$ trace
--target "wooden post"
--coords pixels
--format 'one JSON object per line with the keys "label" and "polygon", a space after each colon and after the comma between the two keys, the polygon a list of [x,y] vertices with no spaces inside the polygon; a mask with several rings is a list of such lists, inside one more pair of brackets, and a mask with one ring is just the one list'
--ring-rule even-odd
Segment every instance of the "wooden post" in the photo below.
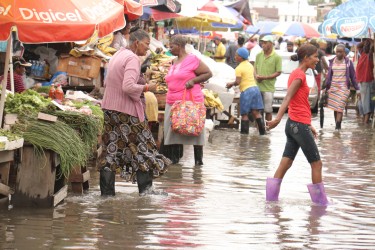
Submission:
{"label": "wooden post", "polygon": [[84,190],[88,190],[89,189],[89,185],[90,173],[86,168],[87,167],[82,167],[76,166],[71,172],[69,178],[69,182],[71,183],[72,191],[72,192],[82,194]]}

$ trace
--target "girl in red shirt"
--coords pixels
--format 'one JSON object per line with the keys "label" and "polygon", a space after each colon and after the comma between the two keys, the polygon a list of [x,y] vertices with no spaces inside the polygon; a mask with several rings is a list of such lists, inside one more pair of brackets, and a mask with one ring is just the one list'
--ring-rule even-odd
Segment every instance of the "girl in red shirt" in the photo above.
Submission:
{"label": "girl in red shirt", "polygon": [[266,187],[266,201],[277,201],[279,196],[280,186],[283,178],[287,171],[292,165],[299,148],[301,148],[304,154],[311,166],[312,170],[312,184],[308,184],[308,188],[312,202],[323,205],[327,205],[328,203],[324,188],[322,181],[322,163],[317,146],[314,139],[318,135],[315,129],[311,124],[311,115],[310,106],[308,101],[309,89],[306,80],[306,75],[305,73],[308,68],[315,69],[316,64],[319,62],[317,48],[309,43],[300,47],[297,54],[290,57],[294,61],[299,61],[299,66],[290,74],[288,82],[288,90],[286,95],[275,119],[267,122],[268,129],[272,129],[278,125],[287,109],[288,109],[289,118],[286,124],[285,131],[287,139],[283,155],[278,168],[275,173],[273,178],[267,178]]}

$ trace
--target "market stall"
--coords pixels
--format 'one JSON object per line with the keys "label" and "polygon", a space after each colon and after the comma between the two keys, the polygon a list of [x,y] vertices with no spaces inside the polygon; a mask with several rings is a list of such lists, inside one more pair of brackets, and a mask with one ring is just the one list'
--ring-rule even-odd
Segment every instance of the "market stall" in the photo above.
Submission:
{"label": "market stall", "polygon": [[[82,184],[87,182],[88,175],[85,169],[87,161],[91,154],[95,152],[102,119],[100,115],[95,115],[95,110],[102,110],[93,103],[82,102],[76,103],[56,103],[32,90],[28,90],[21,94],[7,94],[6,87],[9,68],[12,77],[12,39],[11,32],[16,31],[20,41],[26,43],[34,43],[78,41],[87,40],[95,34],[99,39],[125,26],[124,7],[112,0],[72,0],[60,2],[41,0],[32,1],[18,0],[5,0],[4,5],[7,11],[0,15],[0,40],[8,40],[1,95],[0,110],[0,127],[2,127],[4,106],[6,115],[18,117],[12,121],[5,119],[4,126],[17,136],[24,139],[25,144],[21,146],[21,160],[15,160],[15,153],[10,151],[8,146],[13,144],[8,135],[0,154],[7,154],[1,159],[8,159],[0,165],[4,172],[12,172],[12,165],[17,172],[14,187],[13,201],[18,204],[48,206],[54,206],[66,197],[67,180],[76,183],[82,180]],[[81,65],[92,65],[85,63],[80,63],[79,74],[83,70],[91,71]],[[60,87],[54,90],[61,95]],[[75,173],[75,177],[69,179],[71,173]],[[29,178],[34,174],[40,178]]]}
{"label": "market stall", "polygon": [[[98,136],[101,132],[103,125],[103,114],[101,109],[94,100],[86,100],[91,98],[73,94],[67,95],[60,103],[48,97],[44,92],[44,87],[35,90],[28,90],[20,94],[8,94],[5,104],[5,129],[0,129],[0,133],[16,141],[22,137],[22,143],[17,146],[22,148],[22,158],[16,169],[17,177],[14,186],[13,203],[20,205],[30,205],[37,204],[41,206],[55,205],[62,200],[56,201],[67,193],[68,184],[72,186],[72,191],[81,193],[88,188],[88,182],[90,175],[87,169],[88,160],[97,152]],[[3,149],[7,150],[12,149],[10,144],[6,143]]]}

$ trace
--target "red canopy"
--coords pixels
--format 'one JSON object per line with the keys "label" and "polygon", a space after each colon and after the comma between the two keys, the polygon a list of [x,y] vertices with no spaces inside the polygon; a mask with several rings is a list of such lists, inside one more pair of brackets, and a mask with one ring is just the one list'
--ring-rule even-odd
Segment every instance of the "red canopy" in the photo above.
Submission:
{"label": "red canopy", "polygon": [[7,40],[10,35],[11,29],[13,26],[17,28],[19,40],[26,43],[60,42],[86,40],[97,30],[100,38],[125,26],[124,11],[124,7],[112,0],[66,0],[62,1],[50,0],[1,0],[0,5],[0,40]]}
{"label": "red canopy", "polygon": [[139,17],[143,15],[143,8],[142,4],[139,3],[134,1],[135,0],[116,0],[116,2],[117,2],[124,6],[124,15],[125,13],[128,17],[128,20],[131,21],[138,19]]}

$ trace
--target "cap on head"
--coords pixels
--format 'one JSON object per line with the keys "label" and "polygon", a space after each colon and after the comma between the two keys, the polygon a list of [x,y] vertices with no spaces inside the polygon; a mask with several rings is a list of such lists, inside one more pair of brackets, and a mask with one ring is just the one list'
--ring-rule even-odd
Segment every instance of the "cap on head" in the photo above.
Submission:
{"label": "cap on head", "polygon": [[24,58],[20,57],[13,57],[12,59],[14,67],[15,66],[19,66],[17,65],[21,66],[28,67],[32,66],[32,64],[27,62],[26,61]]}
{"label": "cap on head", "polygon": [[249,56],[249,53],[247,49],[243,47],[242,47],[238,49],[237,49],[236,53],[242,58],[245,60],[247,60]]}
{"label": "cap on head", "polygon": [[273,43],[274,41],[274,39],[272,35],[266,35],[260,39],[260,41],[269,42]]}

